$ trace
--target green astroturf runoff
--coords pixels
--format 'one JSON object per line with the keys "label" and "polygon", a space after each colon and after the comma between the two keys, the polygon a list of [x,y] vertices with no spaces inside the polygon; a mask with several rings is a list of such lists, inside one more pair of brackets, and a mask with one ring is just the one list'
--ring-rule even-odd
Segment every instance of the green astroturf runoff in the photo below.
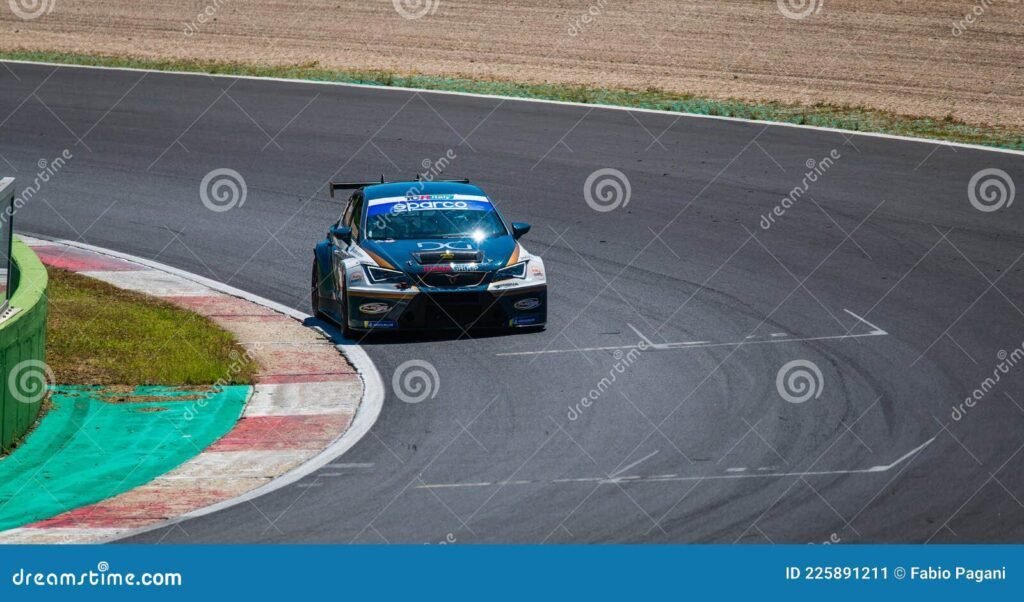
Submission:
{"label": "green astroturf runoff", "polygon": [[141,485],[173,469],[196,455],[231,429],[240,416],[251,390],[249,385],[234,385],[216,388],[192,389],[161,386],[141,386],[114,394],[109,388],[89,386],[57,386],[52,389],[50,400],[52,407],[23,443],[9,455],[0,459],[0,530],[21,526],[117,495]]}

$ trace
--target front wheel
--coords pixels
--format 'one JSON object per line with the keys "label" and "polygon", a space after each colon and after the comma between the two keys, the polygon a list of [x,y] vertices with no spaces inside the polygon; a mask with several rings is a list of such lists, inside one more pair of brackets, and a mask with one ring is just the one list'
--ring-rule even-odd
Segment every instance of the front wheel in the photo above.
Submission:
{"label": "front wheel", "polygon": [[322,311],[320,305],[319,282],[319,267],[318,262],[314,260],[312,269],[311,286],[311,306],[314,318],[325,319],[326,317]]}
{"label": "front wheel", "polygon": [[348,315],[349,307],[346,287],[342,287],[341,312],[341,330],[342,334],[345,339],[354,340],[357,338],[358,333],[350,329],[348,323]]}

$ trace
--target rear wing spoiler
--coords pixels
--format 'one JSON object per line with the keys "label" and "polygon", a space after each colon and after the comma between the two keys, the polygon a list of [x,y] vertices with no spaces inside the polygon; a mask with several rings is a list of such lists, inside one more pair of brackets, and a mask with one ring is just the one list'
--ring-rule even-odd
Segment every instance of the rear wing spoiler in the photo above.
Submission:
{"label": "rear wing spoiler", "polygon": [[[335,190],[359,189],[370,186],[388,183],[382,175],[379,181],[361,182],[329,182],[329,191],[331,199],[335,197]],[[417,182],[423,181],[457,183],[470,184],[469,178],[453,179],[439,179],[425,180],[421,174],[417,174],[415,180]],[[392,182],[400,182],[403,180],[397,180]]]}

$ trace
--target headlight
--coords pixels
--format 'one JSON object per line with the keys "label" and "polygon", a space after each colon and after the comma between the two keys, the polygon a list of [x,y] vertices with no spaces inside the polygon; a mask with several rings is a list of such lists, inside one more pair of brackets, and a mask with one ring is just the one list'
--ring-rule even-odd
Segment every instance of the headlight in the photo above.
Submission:
{"label": "headlight", "polygon": [[376,266],[364,265],[368,278],[371,283],[394,283],[406,281],[406,275],[400,271],[382,268]]}
{"label": "headlight", "polygon": [[495,273],[493,281],[498,281],[516,278],[521,279],[526,277],[526,268],[528,261],[524,261],[519,263],[499,269]]}

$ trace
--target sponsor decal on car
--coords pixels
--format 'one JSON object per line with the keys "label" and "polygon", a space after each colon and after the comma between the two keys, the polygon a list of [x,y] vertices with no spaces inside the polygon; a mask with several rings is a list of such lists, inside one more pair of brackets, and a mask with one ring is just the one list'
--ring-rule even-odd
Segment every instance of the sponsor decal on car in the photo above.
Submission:
{"label": "sponsor decal on car", "polygon": [[[396,203],[392,208],[392,213],[412,212],[416,211],[435,210],[467,210],[471,208],[470,203],[465,201],[410,201],[403,203]],[[486,210],[478,207],[472,207],[477,210]]]}
{"label": "sponsor decal on car", "polygon": [[540,299],[536,298],[526,298],[518,301],[513,304],[513,307],[518,310],[526,311],[530,310],[535,309],[541,305]]}
{"label": "sponsor decal on car", "polygon": [[395,214],[422,211],[449,210],[476,211],[489,212],[495,209],[486,197],[475,195],[440,194],[438,195],[415,195],[408,198],[402,197],[390,197],[370,200],[368,204],[368,216],[371,217],[384,214]]}
{"label": "sponsor decal on car", "polygon": [[455,200],[455,194],[436,194],[434,195],[413,195],[407,198],[410,200],[421,201],[424,200]]}
{"label": "sponsor decal on car", "polygon": [[448,242],[422,241],[417,243],[417,248],[428,251],[451,250],[470,251],[477,250],[471,242]]}
{"label": "sponsor decal on car", "polygon": [[442,273],[465,272],[475,271],[480,267],[478,263],[474,262],[470,263],[461,263],[435,264],[422,266],[422,271],[424,274],[431,273]]}
{"label": "sponsor decal on car", "polygon": [[391,307],[388,303],[374,302],[369,303],[365,303],[359,306],[359,311],[364,314],[371,315],[375,315],[387,313]]}
{"label": "sponsor decal on car", "polygon": [[377,321],[363,321],[364,328],[378,328],[385,329],[396,328],[398,324],[394,321],[388,320],[381,320]]}

